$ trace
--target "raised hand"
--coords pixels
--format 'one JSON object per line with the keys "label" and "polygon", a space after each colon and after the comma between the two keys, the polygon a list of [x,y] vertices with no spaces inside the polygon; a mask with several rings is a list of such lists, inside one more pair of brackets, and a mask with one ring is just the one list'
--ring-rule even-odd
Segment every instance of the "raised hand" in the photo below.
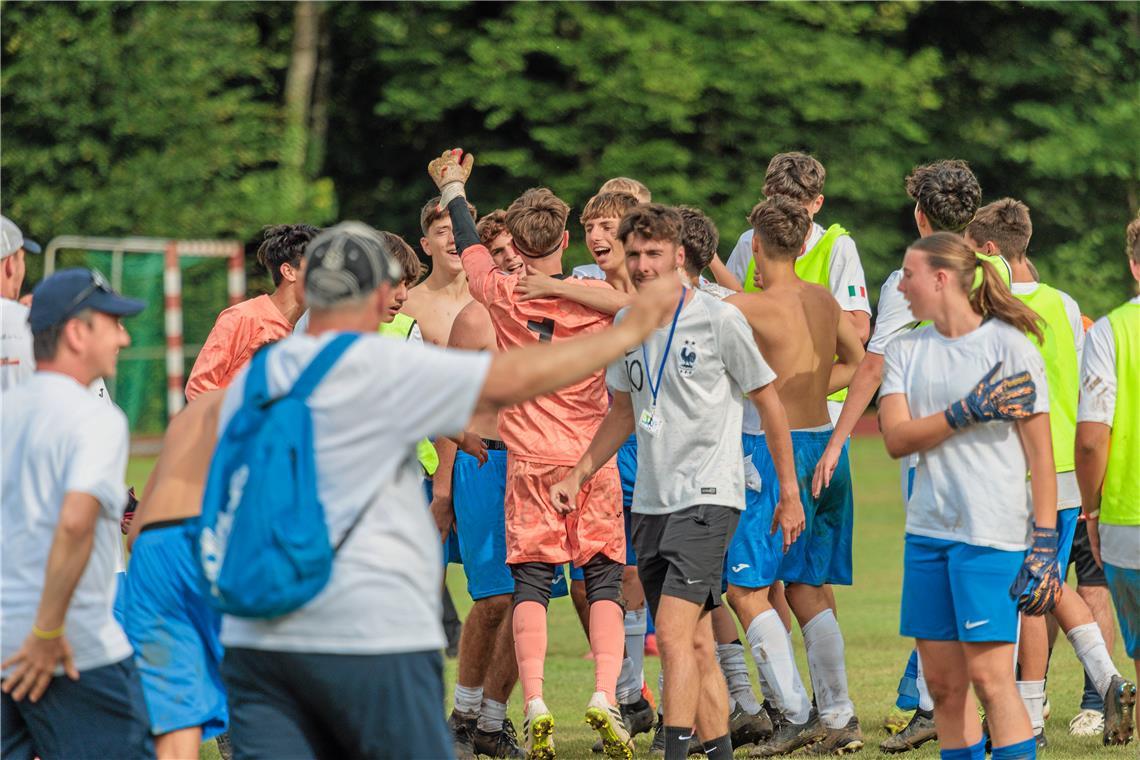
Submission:
{"label": "raised hand", "polygon": [[451,201],[458,197],[465,197],[465,184],[471,173],[474,162],[474,155],[469,153],[465,155],[461,147],[442,152],[440,157],[433,159],[428,166],[428,172],[441,194],[440,207],[445,209]]}
{"label": "raised hand", "polygon": [[684,287],[678,278],[670,277],[662,277],[641,286],[626,315],[625,322],[637,326],[643,337],[668,320],[676,308],[679,300],[684,295]]}
{"label": "raised hand", "polygon": [[958,430],[979,422],[1002,420],[1021,419],[1032,415],[1036,399],[1035,384],[1027,371],[996,379],[1003,363],[997,362],[966,397],[952,404],[944,413],[951,428]]}

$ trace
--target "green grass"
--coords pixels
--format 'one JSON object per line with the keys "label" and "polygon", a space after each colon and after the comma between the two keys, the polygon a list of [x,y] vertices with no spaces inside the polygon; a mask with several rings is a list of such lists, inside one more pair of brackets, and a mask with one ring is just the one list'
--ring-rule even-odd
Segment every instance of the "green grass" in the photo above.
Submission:
{"label": "green grass", "polygon": [[[852,454],[856,485],[855,586],[835,589],[840,623],[845,637],[849,686],[868,745],[863,754],[878,755],[877,744],[887,736],[880,723],[894,699],[897,682],[912,644],[897,634],[901,582],[904,515],[900,499],[897,464],[888,458],[878,438],[855,439]],[[544,696],[556,719],[556,744],[560,758],[589,758],[595,735],[583,722],[584,707],[593,690],[592,663],[582,657],[589,649],[569,598],[555,600],[550,604],[549,641]],[[1043,755],[1056,760],[1093,757],[1114,758],[1136,757],[1136,746],[1103,748],[1098,738],[1070,738],[1067,723],[1078,710],[1083,683],[1080,667],[1068,643],[1060,638],[1050,670],[1049,693],[1053,713],[1045,728],[1051,745]],[[447,581],[462,618],[471,606],[461,567],[451,565]],[[129,474],[140,488],[153,461],[140,459],[132,460]],[[1124,655],[1118,634],[1113,658],[1127,678],[1133,672],[1131,663]],[[516,688],[508,715],[521,727],[521,696]],[[646,658],[647,681],[655,687],[660,662],[655,658]],[[446,664],[448,710],[455,676],[455,661]],[[802,675],[808,674],[798,628],[794,636]],[[933,743],[907,757],[930,758],[939,756]],[[648,735],[637,739],[637,756],[646,756]],[[218,757],[211,744],[204,747],[202,757]]]}

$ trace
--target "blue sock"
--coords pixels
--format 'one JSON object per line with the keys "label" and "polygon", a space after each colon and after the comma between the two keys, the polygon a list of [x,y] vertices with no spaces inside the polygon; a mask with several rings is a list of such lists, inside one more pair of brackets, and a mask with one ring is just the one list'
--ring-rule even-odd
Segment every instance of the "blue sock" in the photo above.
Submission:
{"label": "blue sock", "polygon": [[940,750],[941,760],[985,760],[985,744],[984,739],[974,745],[968,747],[948,750],[944,749]]}
{"label": "blue sock", "polygon": [[993,747],[992,754],[993,760],[1036,760],[1036,739],[1032,737],[1019,743],[1002,747]]}
{"label": "blue sock", "polygon": [[919,696],[917,688],[917,650],[913,649],[907,662],[904,674],[900,680],[897,689],[898,696],[895,706],[902,710],[916,710],[919,705]]}
{"label": "blue sock", "polygon": [[1104,713],[1104,702],[1102,697],[1096,689],[1093,683],[1086,672],[1084,675],[1084,690],[1081,703],[1081,709],[1091,709]]}

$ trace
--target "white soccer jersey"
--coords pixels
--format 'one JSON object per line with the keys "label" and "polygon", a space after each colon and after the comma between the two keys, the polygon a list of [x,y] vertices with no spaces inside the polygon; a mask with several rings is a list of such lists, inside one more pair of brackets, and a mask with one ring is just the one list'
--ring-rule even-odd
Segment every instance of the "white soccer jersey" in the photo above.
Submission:
{"label": "white soccer jersey", "polygon": [[[996,421],[971,425],[930,450],[919,453],[913,491],[907,505],[907,533],[1011,551],[1026,549],[1032,529],[1032,510],[1026,482],[1028,465],[1015,422]],[[1036,386],[1035,412],[1048,412],[1049,404],[1043,361],[1035,345],[1015,328],[992,318],[973,331],[957,338],[946,338],[931,324],[894,339],[887,348],[881,395],[905,394],[911,416],[916,419],[941,412],[967,395],[995,364],[1001,362],[1000,377],[1028,370]]]}
{"label": "white soccer jersey", "polygon": [[4,298],[0,302],[0,391],[7,391],[31,377],[35,370],[32,333],[28,324],[29,309],[16,301]]}
{"label": "white soccer jersey", "polygon": [[[678,317],[669,352],[665,353],[671,325],[657,329],[642,345],[626,351],[626,356],[610,365],[605,376],[612,390],[629,393],[634,411],[638,450],[638,469],[632,511],[643,514],[668,514],[700,503],[744,509],[744,475],[741,442],[742,405],[752,403],[743,395],[775,381],[776,376],[760,354],[747,321],[738,309],[698,290],[693,293]],[[654,418],[661,427],[654,435],[639,421],[653,406],[653,392],[659,368],[661,375]],[[624,308],[614,321],[624,318]]]}

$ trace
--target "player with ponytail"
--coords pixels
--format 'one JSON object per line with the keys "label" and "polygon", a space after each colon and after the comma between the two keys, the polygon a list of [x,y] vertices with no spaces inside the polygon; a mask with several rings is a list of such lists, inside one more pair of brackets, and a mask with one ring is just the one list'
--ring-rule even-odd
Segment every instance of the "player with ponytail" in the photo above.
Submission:
{"label": "player with ponytail", "polygon": [[[919,454],[913,490],[907,505],[901,633],[916,638],[934,706],[934,717],[943,758],[983,760],[985,744],[974,703],[974,692],[986,708],[995,760],[1034,757],[1036,750],[1030,721],[1016,689],[1013,662],[1019,611],[1041,615],[1051,608],[1061,587],[1057,564],[1056,495],[1045,372],[1040,353],[1026,335],[1043,336],[1036,314],[1014,297],[992,263],[982,258],[958,235],[941,231],[914,242],[907,251],[898,288],[923,325],[887,345],[879,417],[887,449],[895,458]],[[1025,472],[1032,473],[1032,501],[1025,488]]]}

